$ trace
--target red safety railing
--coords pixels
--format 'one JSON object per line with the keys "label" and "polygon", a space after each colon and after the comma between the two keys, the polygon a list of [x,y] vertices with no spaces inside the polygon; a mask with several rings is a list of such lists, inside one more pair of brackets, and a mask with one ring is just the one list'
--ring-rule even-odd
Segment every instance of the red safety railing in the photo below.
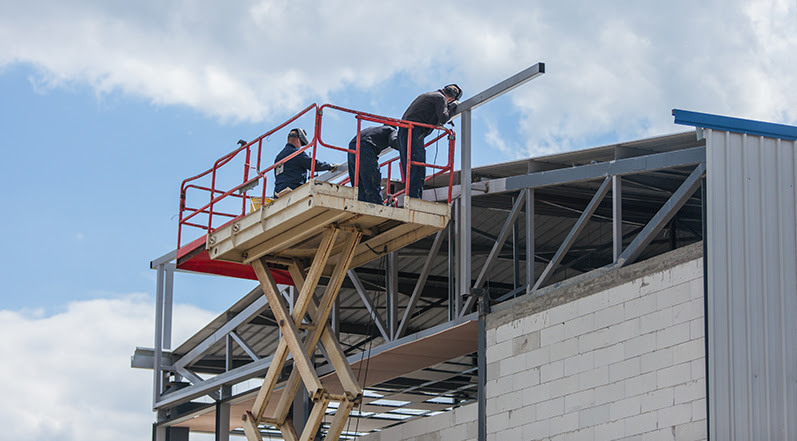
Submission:
{"label": "red safety railing", "polygon": [[[267,174],[280,165],[308,150],[312,150],[311,180],[315,175],[315,162],[319,147],[342,152],[355,154],[354,187],[359,184],[360,136],[363,121],[389,125],[399,128],[406,128],[411,136],[413,128],[430,128],[436,134],[424,147],[429,147],[445,137],[448,142],[448,157],[444,165],[411,161],[411,145],[408,149],[406,170],[400,170],[399,175],[405,183],[404,188],[394,192],[390,190],[393,167],[400,169],[398,155],[379,164],[380,168],[386,169],[387,179],[387,200],[395,202],[400,195],[408,193],[408,186],[403,178],[412,166],[424,166],[438,170],[426,178],[428,180],[449,172],[448,193],[447,203],[451,202],[452,192],[455,133],[447,128],[412,122],[356,111],[329,104],[320,105],[312,104],[280,125],[216,160],[210,169],[184,180],[181,185],[178,227],[178,251],[182,245],[182,227],[195,227],[209,233],[246,214],[247,204],[259,197],[261,202],[266,202]],[[300,119],[313,116],[312,138],[307,145],[283,159],[264,168],[263,145],[274,134]],[[335,111],[354,116],[356,123],[356,149],[348,149],[350,138],[346,138],[346,148],[324,141],[322,131],[324,111]],[[223,174],[234,167],[235,161],[243,159],[243,173],[237,177],[223,178]],[[333,177],[331,182],[343,185],[350,183],[347,173],[344,177]],[[192,206],[188,204],[190,192],[192,200],[206,200],[202,206]],[[276,152],[280,151],[285,144],[279,142]],[[268,156],[272,159],[277,153],[272,151]],[[287,132],[277,141],[283,141],[287,136]],[[261,189],[256,192],[251,190],[259,185]]]}

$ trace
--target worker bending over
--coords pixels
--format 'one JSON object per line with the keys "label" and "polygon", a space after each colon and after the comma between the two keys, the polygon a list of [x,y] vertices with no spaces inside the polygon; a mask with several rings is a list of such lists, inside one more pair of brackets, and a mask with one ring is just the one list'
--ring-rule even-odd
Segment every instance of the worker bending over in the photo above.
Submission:
{"label": "worker bending over", "polygon": [[[445,124],[455,113],[458,100],[462,95],[462,90],[455,84],[450,84],[436,91],[425,93],[417,97],[410,105],[401,117],[404,120],[438,126]],[[425,127],[412,127],[411,139],[409,139],[409,129],[403,127],[398,130],[399,149],[401,165],[401,172],[408,186],[408,197],[421,199],[426,171],[424,166],[411,165],[409,178],[405,177],[407,160],[408,140],[411,146],[411,161],[425,163],[426,159],[424,138],[431,133],[432,129]]]}
{"label": "worker bending over", "polygon": [[[364,128],[360,133],[360,151],[358,191],[358,200],[379,204],[383,204],[383,198],[381,192],[381,175],[378,163],[378,156],[385,150],[392,147],[398,151],[398,141],[396,129],[389,125]],[[355,177],[356,154],[351,152],[348,155],[348,172],[351,184],[354,187]],[[349,144],[349,149],[355,153],[357,146],[357,137],[355,136]]]}
{"label": "worker bending over", "polygon": [[[305,152],[301,152],[296,156],[281,164],[277,164],[274,169],[275,179],[275,186],[274,190],[275,198],[286,192],[297,188],[307,181],[307,171],[312,169],[313,162],[312,158]],[[302,147],[308,144],[307,134],[302,128],[292,128],[288,134],[286,147],[275,157],[275,164],[299,150]],[[315,160],[315,171],[321,171],[331,170],[336,166],[322,161]]]}

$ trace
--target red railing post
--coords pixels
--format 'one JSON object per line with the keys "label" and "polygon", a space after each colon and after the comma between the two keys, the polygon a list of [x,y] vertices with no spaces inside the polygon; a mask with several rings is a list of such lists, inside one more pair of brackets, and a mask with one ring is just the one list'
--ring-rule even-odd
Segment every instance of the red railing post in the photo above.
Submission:
{"label": "red railing post", "polygon": [[[405,169],[404,181],[405,185],[404,192],[405,198],[409,198],[410,178],[411,169],[412,161],[412,134],[413,126],[411,123],[408,128],[407,145],[406,170]],[[405,205],[406,207],[406,200]]]}
{"label": "red railing post", "polygon": [[361,126],[362,120],[359,115],[356,117],[357,121],[356,143],[355,158],[355,166],[353,187],[358,189],[359,181],[360,157],[361,145]]}

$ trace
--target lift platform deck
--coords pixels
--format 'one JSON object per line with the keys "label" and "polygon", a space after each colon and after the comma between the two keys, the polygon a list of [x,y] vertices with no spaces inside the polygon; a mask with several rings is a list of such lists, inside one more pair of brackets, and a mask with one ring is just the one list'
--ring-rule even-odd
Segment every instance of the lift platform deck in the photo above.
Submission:
{"label": "lift platform deck", "polygon": [[[285,266],[295,259],[307,261],[313,258],[320,244],[322,235],[328,226],[333,225],[345,231],[362,232],[362,239],[355,249],[351,267],[356,267],[417,241],[446,227],[450,218],[450,205],[410,198],[406,199],[403,207],[383,206],[357,200],[356,190],[351,187],[323,182],[311,181],[257,211],[252,212],[212,232],[207,238],[206,248],[210,258],[207,263],[222,262],[241,265],[243,271],[251,271],[251,262],[264,257],[270,265]],[[325,276],[329,274],[346,235],[339,235],[333,246],[330,259],[324,271]],[[181,262],[184,266],[190,259]]]}

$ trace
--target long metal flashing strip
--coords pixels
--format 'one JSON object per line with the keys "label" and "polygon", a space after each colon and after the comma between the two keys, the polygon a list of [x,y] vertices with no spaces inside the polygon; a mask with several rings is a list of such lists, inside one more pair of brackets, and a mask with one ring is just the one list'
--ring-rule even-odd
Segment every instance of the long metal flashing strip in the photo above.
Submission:
{"label": "long metal flashing strip", "polygon": [[730,132],[751,134],[751,135],[790,140],[797,140],[797,126],[793,126],[724,116],[696,112],[677,109],[673,109],[674,123],[679,124]]}
{"label": "long metal flashing strip", "polygon": [[512,191],[528,188],[536,188],[594,179],[611,176],[637,173],[700,163],[706,160],[705,146],[692,148],[611,161],[568,168],[545,171],[491,180],[489,186],[489,193]]}

